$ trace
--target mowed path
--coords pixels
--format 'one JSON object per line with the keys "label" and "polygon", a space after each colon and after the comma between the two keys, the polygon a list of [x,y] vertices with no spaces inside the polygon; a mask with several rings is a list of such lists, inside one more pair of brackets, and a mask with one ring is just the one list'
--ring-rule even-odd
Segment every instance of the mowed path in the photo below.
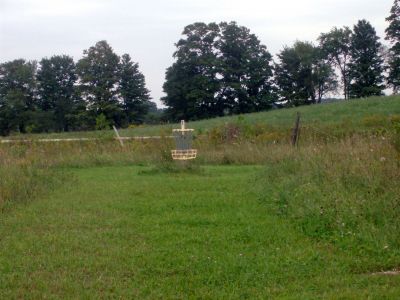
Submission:
{"label": "mowed path", "polygon": [[374,276],[366,274],[352,274],[347,266],[349,259],[328,245],[307,239],[283,220],[273,215],[258,197],[256,178],[261,167],[247,166],[206,167],[200,174],[172,174],[150,172],[149,168],[132,166],[80,169],[69,170],[75,178],[68,184],[45,197],[20,205],[0,216],[0,299],[76,298],[95,299],[102,298],[147,299],[234,299],[238,298],[259,299],[282,297],[295,299],[314,298],[396,298],[400,293],[400,281],[398,276]]}

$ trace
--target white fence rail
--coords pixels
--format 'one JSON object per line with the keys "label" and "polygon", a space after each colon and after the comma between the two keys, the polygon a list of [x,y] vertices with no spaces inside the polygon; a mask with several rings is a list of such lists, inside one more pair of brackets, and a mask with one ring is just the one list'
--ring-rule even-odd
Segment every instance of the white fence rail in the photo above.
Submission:
{"label": "white fence rail", "polygon": [[[0,139],[0,143],[4,144],[11,143],[25,143],[38,142],[42,143],[51,142],[69,142],[86,141],[90,141],[103,140],[100,138],[67,138],[63,139],[59,138],[54,138],[56,139]],[[136,136],[134,137],[114,137],[114,139],[119,140],[147,140],[156,139],[169,138],[173,138],[173,136]]]}

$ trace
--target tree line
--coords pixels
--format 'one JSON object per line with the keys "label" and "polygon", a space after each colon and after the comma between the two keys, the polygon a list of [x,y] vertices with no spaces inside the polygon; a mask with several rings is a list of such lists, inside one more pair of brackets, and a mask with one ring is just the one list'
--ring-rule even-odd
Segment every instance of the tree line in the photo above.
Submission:
{"label": "tree line", "polygon": [[[308,41],[296,41],[292,46],[286,46],[278,53],[276,62],[267,49],[249,29],[234,22],[208,23],[195,23],[184,27],[183,36],[176,44],[175,61],[166,71],[166,78],[163,88],[165,95],[161,100],[166,107],[162,117],[163,121],[191,120],[266,110],[280,103],[290,106],[318,103],[330,93],[337,93],[340,89],[344,99],[382,95],[384,90],[390,86],[396,94],[400,88],[400,0],[395,0],[387,19],[389,25],[385,30],[390,47],[384,47],[371,24],[365,20],[360,20],[353,27],[333,28],[329,32],[320,34],[316,45]],[[106,41],[100,41],[83,52],[83,56],[76,64],[70,56],[60,55],[42,59],[39,63],[20,59],[0,64],[0,134],[6,135],[12,132],[43,132],[102,129],[115,125],[126,128],[129,124],[161,121],[160,115],[155,103],[151,102],[144,76],[128,54],[117,55]]]}
{"label": "tree line", "polygon": [[83,56],[76,64],[71,56],[63,55],[56,55],[49,58],[43,58],[39,63],[22,59],[13,60],[0,65],[0,134],[6,135],[12,132],[43,132],[100,129],[108,128],[113,124],[123,127],[131,124],[142,123],[149,117],[149,113],[157,108],[150,100],[149,92],[145,85],[145,79],[139,68],[138,63],[133,62],[129,54],[117,55],[106,41],[99,41],[93,46],[83,52]]}
{"label": "tree line", "polygon": [[277,62],[273,60],[267,49],[249,29],[234,22],[210,23],[194,23],[184,28],[183,37],[176,45],[177,49],[174,54],[175,62],[167,69],[165,82],[163,87],[166,95],[162,100],[167,107],[166,114],[170,120],[189,119],[200,119],[231,114],[255,112],[271,108],[278,102],[290,106],[318,103],[330,93],[335,95],[341,88],[344,99],[384,95],[383,91],[390,86],[396,94],[400,86],[400,11],[399,0],[395,0],[388,19],[389,25],[386,31],[386,38],[390,43],[390,49],[384,47],[371,24],[365,20],[360,20],[353,27],[333,28],[330,32],[320,34],[317,45],[307,41],[297,41],[291,46],[285,46],[277,55]]}

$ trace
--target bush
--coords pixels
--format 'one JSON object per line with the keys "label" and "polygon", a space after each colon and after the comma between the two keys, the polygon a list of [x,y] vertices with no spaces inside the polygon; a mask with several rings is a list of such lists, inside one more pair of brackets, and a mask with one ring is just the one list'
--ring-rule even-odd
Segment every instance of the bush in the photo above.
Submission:
{"label": "bush", "polygon": [[100,114],[100,115],[96,117],[96,124],[95,129],[98,130],[107,130],[111,128],[110,122],[109,122],[104,114]]}

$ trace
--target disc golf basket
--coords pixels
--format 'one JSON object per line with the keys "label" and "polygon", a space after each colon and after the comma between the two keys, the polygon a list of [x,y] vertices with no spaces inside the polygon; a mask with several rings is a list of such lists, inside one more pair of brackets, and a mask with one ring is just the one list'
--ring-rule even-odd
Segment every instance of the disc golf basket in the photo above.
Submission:
{"label": "disc golf basket", "polygon": [[197,155],[197,150],[195,149],[191,149],[193,137],[193,133],[194,129],[189,129],[185,128],[185,122],[183,119],[181,122],[181,128],[179,129],[173,129],[173,135],[175,139],[176,143],[176,148],[175,150],[171,150],[172,158],[175,160],[186,160],[195,159]]}

